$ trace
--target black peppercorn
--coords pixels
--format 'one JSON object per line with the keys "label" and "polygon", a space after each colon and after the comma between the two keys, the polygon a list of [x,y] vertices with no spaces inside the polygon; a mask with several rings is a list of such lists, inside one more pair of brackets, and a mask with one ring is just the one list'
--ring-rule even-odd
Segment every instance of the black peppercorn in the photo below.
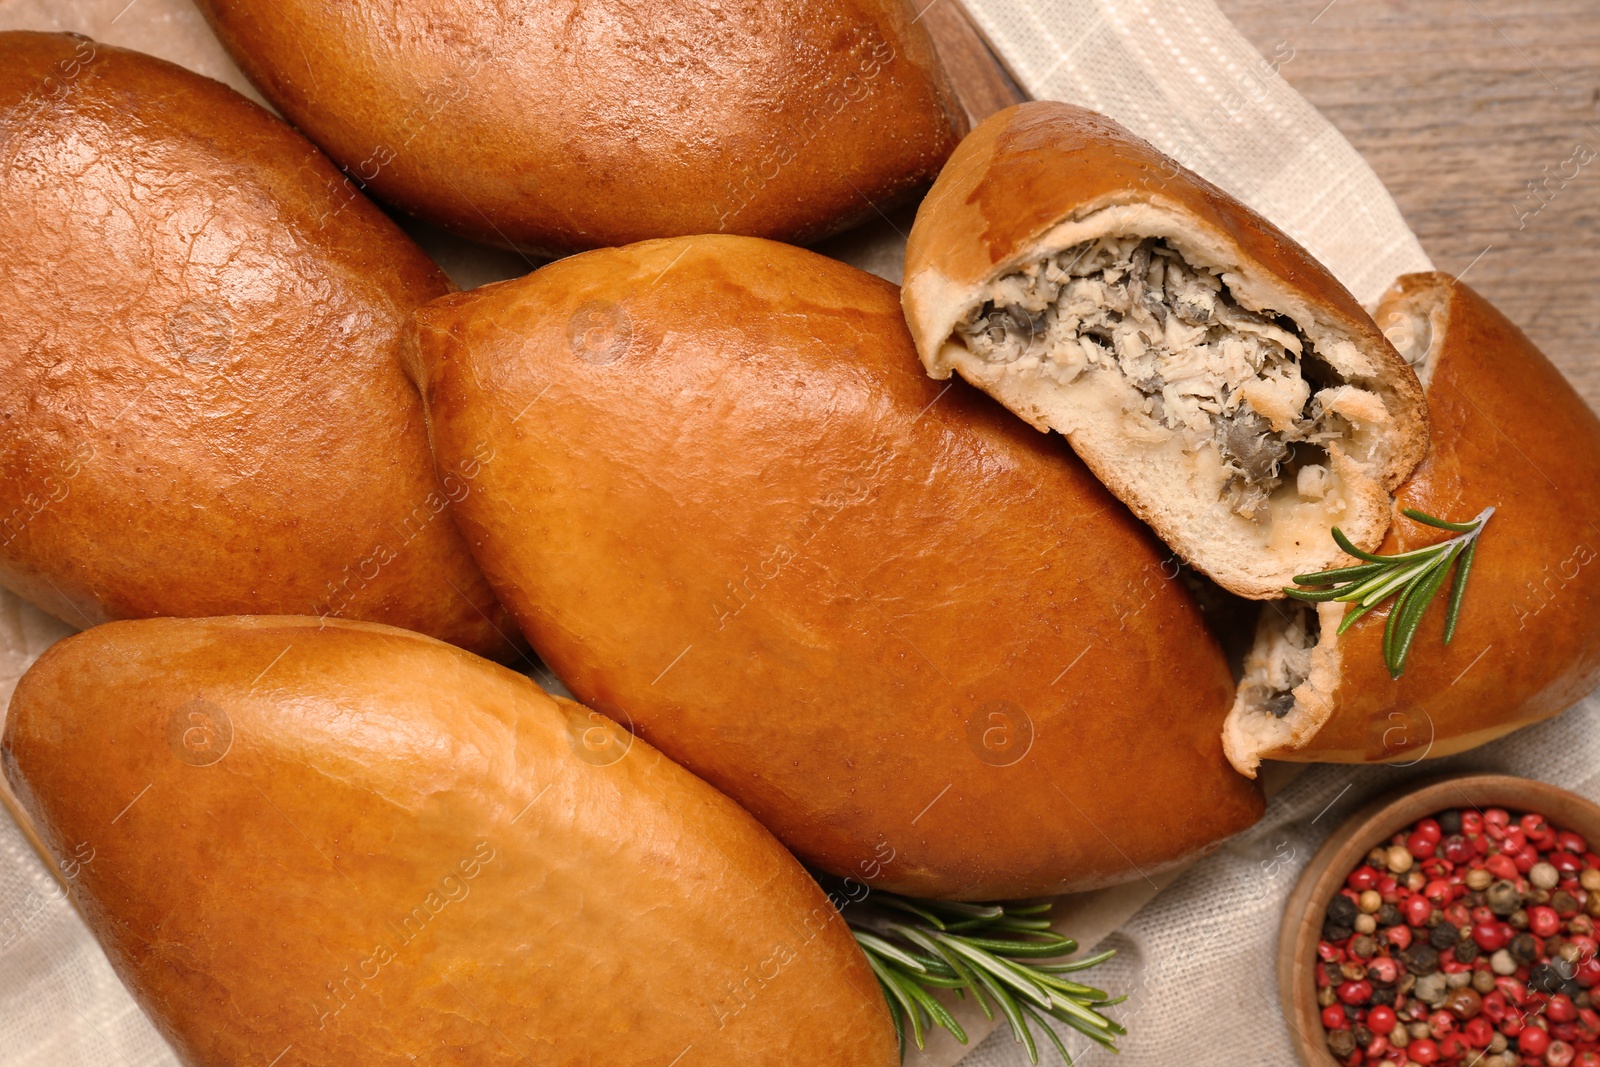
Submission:
{"label": "black peppercorn", "polygon": [[1521,908],[1523,904],[1523,896],[1511,881],[1502,879],[1491,884],[1486,891],[1486,903],[1494,914],[1501,917],[1509,916]]}
{"label": "black peppercorn", "polygon": [[1405,919],[1398,907],[1393,904],[1384,903],[1376,914],[1376,922],[1383,927],[1396,926],[1404,923]]}
{"label": "black peppercorn", "polygon": [[1322,932],[1322,939],[1329,942],[1340,942],[1352,936],[1354,931],[1351,927],[1343,927],[1330,924],[1324,924]]}
{"label": "black peppercorn", "polygon": [[1469,937],[1458,942],[1454,949],[1454,955],[1456,960],[1461,963],[1473,963],[1479,955],[1479,947],[1474,939]]}
{"label": "black peppercorn", "polygon": [[1392,985],[1380,985],[1374,985],[1370,1003],[1374,1005],[1393,1006],[1397,995],[1396,987]]}
{"label": "black peppercorn", "polygon": [[1356,1023],[1350,1028],[1356,1046],[1362,1049],[1366,1049],[1370,1045],[1374,1038],[1373,1032],[1361,1023]]}
{"label": "black peppercorn", "polygon": [[1442,813],[1436,818],[1443,835],[1448,836],[1456,835],[1462,833],[1462,824],[1461,813],[1457,810],[1451,810]]}
{"label": "black peppercorn", "polygon": [[1529,969],[1528,987],[1537,992],[1551,994],[1561,992],[1572,982],[1575,970],[1571,964],[1566,961],[1558,959],[1551,962],[1536,964]]}
{"label": "black peppercorn", "polygon": [[1337,1029],[1328,1034],[1328,1044],[1330,1049],[1338,1059],[1343,1059],[1349,1056],[1354,1052],[1356,1045],[1354,1036],[1349,1029]]}
{"label": "black peppercorn", "polygon": [[1342,894],[1334,896],[1327,906],[1325,913],[1325,923],[1345,927],[1351,927],[1359,912],[1356,903]]}
{"label": "black peppercorn", "polygon": [[1420,977],[1435,973],[1439,966],[1439,952],[1430,945],[1414,944],[1400,953],[1400,959],[1411,975]]}
{"label": "black peppercorn", "polygon": [[1438,925],[1433,927],[1429,936],[1429,944],[1436,949],[1442,951],[1456,946],[1460,939],[1460,930],[1451,923],[1441,921]]}
{"label": "black peppercorn", "polygon": [[1531,964],[1538,958],[1538,947],[1533,936],[1525,932],[1515,936],[1508,947],[1511,954],[1517,962],[1524,965]]}

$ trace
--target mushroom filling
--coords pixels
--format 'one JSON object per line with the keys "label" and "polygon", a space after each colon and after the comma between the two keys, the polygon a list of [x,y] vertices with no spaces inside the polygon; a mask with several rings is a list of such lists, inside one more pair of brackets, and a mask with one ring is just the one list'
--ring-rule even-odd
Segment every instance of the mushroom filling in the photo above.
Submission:
{"label": "mushroom filling", "polygon": [[1318,643],[1320,632],[1320,620],[1316,611],[1308,605],[1297,603],[1283,603],[1264,609],[1275,613],[1260,628],[1247,675],[1244,695],[1246,705],[1268,713],[1279,719],[1285,718],[1297,703],[1293,692],[1308,679],[1311,672],[1313,651]]}
{"label": "mushroom filling", "polygon": [[1085,242],[1031,263],[989,285],[984,300],[956,329],[974,356],[1021,373],[1036,373],[1067,387],[1088,373],[1115,372],[1125,381],[1124,426],[1131,438],[1157,444],[1177,435],[1188,454],[1211,448],[1221,460],[1223,479],[1219,497],[1240,517],[1265,520],[1273,493],[1287,483],[1302,500],[1321,500],[1331,488],[1326,442],[1350,436],[1351,423],[1332,409],[1347,390],[1296,324],[1285,316],[1268,317],[1241,307],[1217,271],[1191,265],[1163,239],[1115,235]]}

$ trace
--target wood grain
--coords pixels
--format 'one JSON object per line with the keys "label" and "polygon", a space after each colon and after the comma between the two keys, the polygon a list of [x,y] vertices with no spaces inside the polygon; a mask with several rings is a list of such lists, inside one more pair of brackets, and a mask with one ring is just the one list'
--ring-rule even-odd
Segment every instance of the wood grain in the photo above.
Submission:
{"label": "wood grain", "polygon": [[1280,73],[1347,136],[1385,182],[1436,266],[1464,277],[1522,327],[1596,407],[1600,407],[1600,193],[1600,8],[1590,0],[1437,0],[1427,3],[1383,0],[1329,0],[1217,0],[1258,51],[1270,52],[1282,41],[1295,51]]}
{"label": "wood grain", "polygon": [[975,126],[990,115],[1027,98],[1027,94],[1019,87],[997,59],[958,0],[918,0],[919,17],[934,41],[940,57],[957,95],[966,109],[969,122]]}

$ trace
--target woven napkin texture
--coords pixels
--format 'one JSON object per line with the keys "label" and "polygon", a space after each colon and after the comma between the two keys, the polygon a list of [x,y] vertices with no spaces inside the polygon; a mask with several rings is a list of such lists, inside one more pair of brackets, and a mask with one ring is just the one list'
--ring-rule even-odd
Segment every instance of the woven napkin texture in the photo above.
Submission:
{"label": "woven napkin texture", "polygon": [[[1035,97],[1068,100],[1105,112],[1266,215],[1328,264],[1361,301],[1369,304],[1400,274],[1430,267],[1382,185],[1343,137],[1277,75],[1295,56],[1288,41],[1262,55],[1245,42],[1210,0],[968,0],[968,8],[1022,85]],[[1079,1063],[1284,1066],[1293,1060],[1273,985],[1277,927],[1288,891],[1320,839],[1365,799],[1417,775],[1466,768],[1494,769],[1538,777],[1600,797],[1600,703],[1593,702],[1484,751],[1410,769],[1322,767],[1302,775],[1276,798],[1264,823],[1181,875],[1150,904],[1157,883],[1141,882],[1073,904],[1074,927],[1087,941],[1120,924],[1106,942],[1122,954],[1093,975],[1104,987],[1132,994],[1120,1011],[1131,1032],[1117,1061],[1092,1050]],[[168,1067],[177,1061],[119,983],[82,923],[10,819],[0,818],[0,1067]],[[188,2],[178,0],[0,0],[0,28],[73,30],[163,56],[250,91]],[[0,708],[23,668],[68,629],[0,590]],[[963,1067],[1014,1067],[1028,1060],[1003,1030],[968,1054]],[[948,1067],[962,1051],[946,1045],[909,1059],[923,1067]],[[1066,1036],[1075,1051],[1088,1045]]]}

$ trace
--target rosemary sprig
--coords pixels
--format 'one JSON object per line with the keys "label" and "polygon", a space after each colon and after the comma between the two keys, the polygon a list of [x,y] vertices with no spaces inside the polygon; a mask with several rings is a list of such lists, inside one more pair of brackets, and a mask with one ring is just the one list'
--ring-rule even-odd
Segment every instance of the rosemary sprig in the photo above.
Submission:
{"label": "rosemary sprig", "polygon": [[1496,508],[1488,507],[1469,523],[1446,521],[1414,509],[1404,509],[1403,514],[1417,522],[1454,533],[1458,536],[1431,546],[1389,556],[1371,554],[1358,549],[1339,528],[1333,527],[1332,536],[1344,552],[1364,562],[1358,565],[1294,577],[1296,583],[1313,589],[1284,588],[1289,596],[1307,602],[1341,602],[1351,604],[1336,633],[1343,635],[1356,621],[1390,597],[1396,598],[1387,618],[1383,638],[1383,656],[1392,679],[1401,677],[1420,621],[1454,567],[1455,576],[1448,602],[1443,638],[1446,646],[1452,641],[1459,619],[1466,583],[1473,564],[1477,540]]}
{"label": "rosemary sprig", "polygon": [[874,892],[872,910],[864,914],[852,907],[846,919],[881,985],[904,1053],[908,1023],[917,1049],[925,1048],[925,1033],[936,1026],[945,1029],[964,1046],[969,1038],[959,1023],[932,993],[947,988],[963,998],[970,992],[989,1020],[997,1006],[1033,1063],[1039,1063],[1033,1027],[1037,1023],[1068,1067],[1073,1062],[1061,1038],[1045,1022],[1046,1016],[1063,1022],[1115,1053],[1115,1038],[1127,1031],[1098,1010],[1126,999],[1061,977],[1099,964],[1115,955],[1113,950],[1069,962],[1045,962],[1076,951],[1078,943],[1051,930],[1047,916],[1050,904],[974,904],[916,899]]}

